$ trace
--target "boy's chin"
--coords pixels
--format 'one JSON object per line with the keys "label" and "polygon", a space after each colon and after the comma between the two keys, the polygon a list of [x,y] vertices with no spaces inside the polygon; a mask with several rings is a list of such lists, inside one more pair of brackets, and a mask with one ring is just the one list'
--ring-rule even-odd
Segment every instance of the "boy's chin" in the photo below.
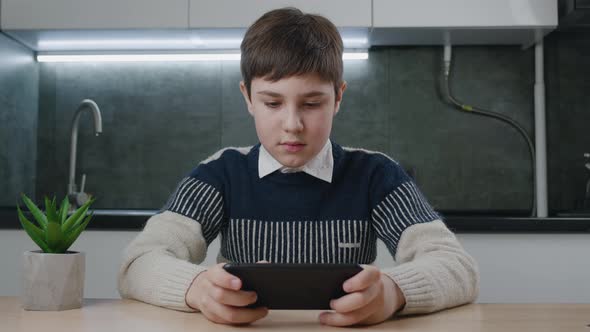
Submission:
{"label": "boy's chin", "polygon": [[304,158],[299,158],[291,156],[287,156],[286,158],[281,158],[278,160],[281,164],[282,165],[291,168],[298,168],[303,166],[310,160],[308,160]]}
{"label": "boy's chin", "polygon": [[305,162],[289,163],[285,163],[281,162],[282,165],[287,167],[290,168],[298,168],[302,167],[307,163]]}

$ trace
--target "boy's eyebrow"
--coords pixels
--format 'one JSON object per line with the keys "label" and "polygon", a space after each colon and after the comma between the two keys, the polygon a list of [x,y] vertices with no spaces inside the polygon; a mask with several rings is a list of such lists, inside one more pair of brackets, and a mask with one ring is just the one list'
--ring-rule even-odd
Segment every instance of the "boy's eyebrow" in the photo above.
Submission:
{"label": "boy's eyebrow", "polygon": [[266,95],[273,97],[281,97],[282,95],[278,93],[270,91],[265,90],[257,92],[257,94],[261,94]]}
{"label": "boy's eyebrow", "polygon": [[[326,95],[326,93],[322,91],[312,91],[299,95],[302,97],[313,97]],[[281,97],[283,96],[279,93],[278,93],[271,91],[266,90],[262,90],[262,91],[257,92],[257,94],[261,94],[266,95],[273,97]]]}
{"label": "boy's eyebrow", "polygon": [[326,95],[326,93],[321,91],[313,91],[300,95],[303,97],[313,97]]}

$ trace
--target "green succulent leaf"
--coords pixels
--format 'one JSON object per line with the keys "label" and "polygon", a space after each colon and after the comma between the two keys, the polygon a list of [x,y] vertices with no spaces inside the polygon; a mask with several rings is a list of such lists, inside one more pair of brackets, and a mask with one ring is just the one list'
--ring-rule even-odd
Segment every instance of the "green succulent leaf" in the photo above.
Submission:
{"label": "green succulent leaf", "polygon": [[51,200],[46,196],[44,197],[45,207],[45,214],[40,210],[37,205],[25,195],[21,194],[24,202],[38,223],[39,226],[28,220],[17,203],[18,217],[23,228],[35,243],[46,253],[65,253],[85,229],[92,218],[92,214],[87,215],[90,205],[95,201],[94,197],[89,200],[68,217],[68,212],[70,205],[67,197],[63,199],[58,210],[55,196]]}
{"label": "green succulent leaf", "polygon": [[73,228],[71,232],[66,233],[64,241],[61,247],[59,248],[60,252],[66,252],[69,247],[74,243],[84,229],[85,229],[92,217],[92,215],[90,215],[85,218],[83,222],[76,227]]}
{"label": "green succulent leaf", "polygon": [[67,196],[63,199],[63,200],[60,207],[59,214],[59,223],[62,224],[64,223],[67,217],[67,215],[69,207],[69,202]]}
{"label": "green succulent leaf", "polygon": [[58,222],[58,218],[56,209],[55,204],[55,196],[51,202],[47,196],[45,198],[46,215],[48,223],[51,222]]}
{"label": "green succulent leaf", "polygon": [[45,234],[46,238],[46,242],[49,248],[56,252],[57,250],[62,244],[65,238],[63,233],[61,230],[61,224],[54,222],[48,222],[46,232]]}
{"label": "green succulent leaf", "polygon": [[18,217],[23,228],[32,240],[46,253],[50,253],[51,250],[44,240],[45,236],[43,230],[39,228],[29,221],[24,215],[20,209],[20,208],[17,204]]}
{"label": "green succulent leaf", "polygon": [[62,231],[65,232],[70,232],[77,224],[79,225],[81,221],[86,215],[90,205],[94,202],[94,198],[93,198],[89,200],[79,208],[71,215],[67,219],[61,226]]}
{"label": "green succulent leaf", "polygon": [[69,230],[65,231],[65,234],[70,234],[74,232],[78,227],[87,221],[89,221],[92,217],[93,215],[91,214],[87,214],[89,215],[83,216],[76,221]]}
{"label": "green succulent leaf", "polygon": [[21,193],[22,199],[35,219],[44,230],[46,227],[47,222],[47,218],[43,212],[24,194],[22,194]]}

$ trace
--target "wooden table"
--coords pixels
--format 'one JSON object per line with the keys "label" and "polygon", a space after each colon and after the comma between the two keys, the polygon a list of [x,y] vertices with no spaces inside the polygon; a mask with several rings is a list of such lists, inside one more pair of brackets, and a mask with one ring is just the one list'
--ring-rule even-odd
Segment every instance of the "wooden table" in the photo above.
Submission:
{"label": "wooden table", "polygon": [[[56,312],[34,312],[21,309],[19,297],[0,297],[0,332],[7,332],[46,332],[93,331],[107,332],[192,331],[264,331],[273,330],[306,332],[331,330],[336,331],[354,330],[358,332],[359,328],[339,328],[323,326],[316,319],[320,311],[271,311],[267,317],[249,326],[239,327],[215,324],[207,320],[202,314],[178,312],[130,300],[108,299],[87,299],[81,309]],[[519,332],[590,332],[590,304],[472,304],[427,315],[398,318],[378,325],[360,328],[370,330],[399,331],[474,332],[478,331]]]}

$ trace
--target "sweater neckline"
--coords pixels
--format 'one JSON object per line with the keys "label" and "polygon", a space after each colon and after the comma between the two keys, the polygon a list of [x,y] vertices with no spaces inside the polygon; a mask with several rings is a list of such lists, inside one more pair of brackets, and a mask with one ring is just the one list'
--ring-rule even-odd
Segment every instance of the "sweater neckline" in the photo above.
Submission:
{"label": "sweater neckline", "polygon": [[[298,185],[307,185],[319,182],[323,182],[327,185],[331,184],[316,178],[304,172],[287,173],[283,173],[279,171],[276,171],[268,175],[261,179],[259,178],[258,167],[258,161],[261,143],[257,143],[248,154],[248,164],[251,175],[258,179],[263,181],[265,180],[287,184]],[[333,180],[339,167],[341,159],[344,150],[337,144],[330,140],[332,145],[332,152],[334,161],[333,174]]]}

